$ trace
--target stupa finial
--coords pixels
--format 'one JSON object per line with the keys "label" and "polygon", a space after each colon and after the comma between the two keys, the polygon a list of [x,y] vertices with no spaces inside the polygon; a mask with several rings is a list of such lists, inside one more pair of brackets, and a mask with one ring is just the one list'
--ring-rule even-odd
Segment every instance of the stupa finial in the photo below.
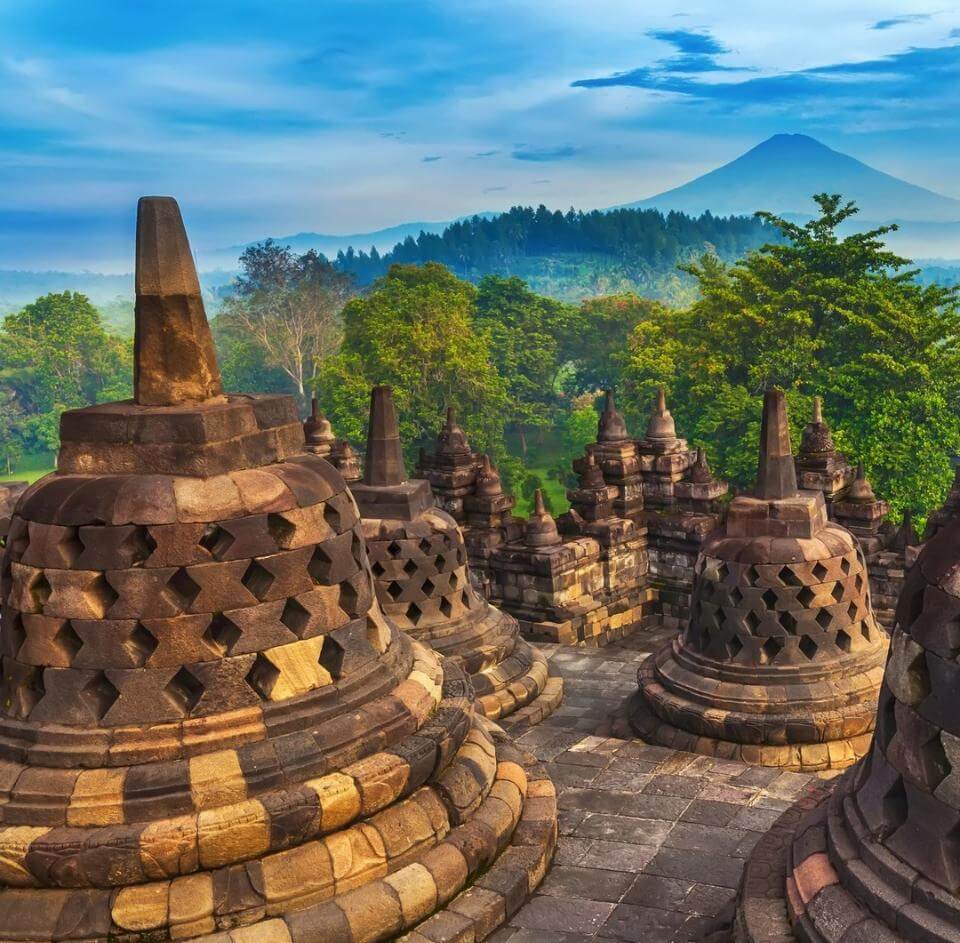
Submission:
{"label": "stupa finial", "polygon": [[392,389],[388,386],[377,386],[372,389],[363,482],[368,485],[379,486],[399,485],[407,479],[402,452],[398,423],[392,397]]}
{"label": "stupa finial", "polygon": [[134,400],[141,406],[170,406],[208,401],[223,395],[222,381],[204,308],[197,274],[179,207],[173,197],[141,197],[138,206],[136,245],[134,367]]}
{"label": "stupa finial", "polygon": [[786,401],[783,391],[769,388],[765,393],[761,428],[758,470],[755,492],[756,497],[764,499],[781,499],[795,496],[798,490],[795,466],[791,446]]}

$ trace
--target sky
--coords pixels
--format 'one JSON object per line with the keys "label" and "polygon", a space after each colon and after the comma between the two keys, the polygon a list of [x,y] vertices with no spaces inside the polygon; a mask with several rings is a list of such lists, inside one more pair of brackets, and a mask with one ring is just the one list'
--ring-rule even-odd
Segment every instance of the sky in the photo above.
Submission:
{"label": "sky", "polygon": [[685,182],[779,132],[803,132],[889,173],[953,197],[960,197],[960,2],[816,0],[772,4],[767,0],[676,0],[673,6],[641,0],[269,0],[81,0],[0,0],[0,268],[130,270],[134,212],[140,194],[168,194],[179,199],[197,253],[213,259],[215,250],[260,238],[301,232],[358,233],[413,220],[442,220],[521,203],[592,209],[637,200]]}

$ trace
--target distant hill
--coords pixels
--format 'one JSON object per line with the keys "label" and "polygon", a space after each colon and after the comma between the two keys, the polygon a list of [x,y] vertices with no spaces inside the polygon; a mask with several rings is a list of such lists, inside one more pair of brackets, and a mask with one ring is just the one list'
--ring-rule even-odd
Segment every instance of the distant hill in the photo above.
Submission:
{"label": "distant hill", "polygon": [[931,223],[960,223],[960,201],[912,184],[875,169],[852,157],[834,150],[808,136],[799,134],[776,134],[730,162],[683,185],[648,198],[624,205],[633,208],[651,208],[697,214],[708,210],[717,215],[742,214],[764,209],[779,213],[811,213],[811,195],[818,192],[840,193],[858,204],[863,218]]}
{"label": "distant hill", "polygon": [[[410,222],[368,232],[342,235],[303,232],[285,236],[274,237],[275,241],[301,254],[311,249],[330,257],[350,248],[368,250],[375,247],[379,252],[386,252],[408,238],[417,238],[421,233],[434,234],[442,233],[447,227],[473,217],[461,217],[452,220],[433,222]],[[230,251],[238,255],[246,248],[257,243],[248,243],[230,247],[222,252]],[[484,218],[491,218],[499,214],[491,212],[482,212],[474,215]]]}

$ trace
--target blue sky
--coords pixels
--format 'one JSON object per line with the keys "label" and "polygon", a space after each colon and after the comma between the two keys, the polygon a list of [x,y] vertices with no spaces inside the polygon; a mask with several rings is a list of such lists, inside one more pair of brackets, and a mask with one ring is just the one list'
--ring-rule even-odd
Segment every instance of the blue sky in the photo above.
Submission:
{"label": "blue sky", "polygon": [[955,3],[808,0],[801,4],[677,0],[673,7],[630,0],[416,0],[251,1],[0,0],[0,267],[130,269],[132,208],[141,193],[167,193],[179,197],[200,255],[237,242],[306,230],[348,234],[411,220],[433,220],[523,203],[586,207],[613,205],[651,195],[717,166],[777,131],[806,132],[883,170],[960,198],[960,7]]}

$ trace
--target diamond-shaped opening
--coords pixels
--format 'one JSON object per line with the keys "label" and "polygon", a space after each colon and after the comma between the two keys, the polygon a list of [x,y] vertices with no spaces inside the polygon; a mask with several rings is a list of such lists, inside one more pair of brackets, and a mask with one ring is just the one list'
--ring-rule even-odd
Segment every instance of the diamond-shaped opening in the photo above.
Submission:
{"label": "diamond-shaped opening", "polygon": [[778,597],[775,591],[772,588],[767,590],[763,593],[762,598],[764,605],[769,609],[775,609],[778,602]]}
{"label": "diamond-shaped opening", "polygon": [[845,590],[843,583],[837,581],[831,591],[831,595],[834,600],[839,603],[843,599]]}
{"label": "diamond-shaped opening", "polygon": [[125,643],[138,665],[143,666],[149,659],[155,651],[159,644],[158,640],[142,623],[138,622]]}
{"label": "diamond-shaped opening", "polygon": [[343,523],[343,519],[341,514],[337,507],[328,500],[324,505],[323,512],[323,516],[326,523],[335,533],[340,534]]}
{"label": "diamond-shaped opening", "polygon": [[460,582],[458,574],[455,571],[450,574],[449,585],[451,590],[456,590],[459,586],[459,582]]}
{"label": "diamond-shaped opening", "polygon": [[721,607],[717,611],[715,616],[718,627],[722,627],[726,624],[728,617],[726,610]]}
{"label": "diamond-shaped opening", "polygon": [[851,565],[849,560],[845,557],[841,559],[840,566],[841,571],[844,576],[848,576],[851,570]]}
{"label": "diamond-shaped opening", "polygon": [[442,615],[447,618],[451,616],[453,609],[453,605],[449,597],[445,596],[440,598],[439,609]]}
{"label": "diamond-shaped opening", "polygon": [[797,599],[805,608],[809,608],[816,595],[809,586],[803,586],[799,591],[797,595]]}
{"label": "diamond-shaped opening", "polygon": [[268,699],[280,675],[280,670],[261,653],[256,658],[245,679],[248,685],[263,699]]}
{"label": "diamond-shaped opening", "polygon": [[102,720],[118,698],[120,693],[104,672],[100,671],[80,690],[80,696],[98,720]]}
{"label": "diamond-shaped opening", "polygon": [[932,793],[950,773],[952,768],[942,745],[940,731],[935,731],[927,741],[918,746],[918,757],[923,770],[924,782]]}
{"label": "diamond-shaped opening", "polygon": [[852,622],[856,619],[858,612],[858,608],[855,601],[851,601],[847,609],[847,613],[848,617]]}
{"label": "diamond-shaped opening", "polygon": [[427,538],[422,538],[420,541],[418,546],[422,553],[427,554],[431,552],[432,546],[430,540]]}
{"label": "diamond-shaped opening", "polygon": [[740,653],[743,648],[743,644],[739,637],[734,635],[727,640],[726,645],[729,657],[734,660]]}
{"label": "diamond-shaped opening", "polygon": [[73,565],[85,548],[83,543],[79,537],[79,532],[77,527],[70,527],[65,531],[57,545],[61,551],[63,560],[65,560],[68,567]]}
{"label": "diamond-shaped opening", "polygon": [[216,523],[207,525],[198,543],[216,559],[221,559],[235,541],[235,537]]}
{"label": "diamond-shaped opening", "polygon": [[867,620],[865,619],[860,622],[860,631],[865,640],[869,641],[871,638],[871,631]]}
{"label": "diamond-shaped opening", "polygon": [[468,591],[465,587],[461,593],[461,599],[463,604],[466,608],[470,608],[471,598]]}
{"label": "diamond-shaped opening", "polygon": [[382,564],[378,561],[374,561],[371,567],[371,570],[374,576],[378,578],[384,574],[385,570]]}
{"label": "diamond-shaped opening", "polygon": [[444,568],[446,563],[446,559],[443,554],[438,554],[434,560],[434,565],[437,571],[442,572]]}
{"label": "diamond-shaped opening", "polygon": [[356,617],[360,615],[360,595],[354,583],[355,582],[347,581],[340,584],[338,603],[340,609],[347,615],[352,618]]}
{"label": "diamond-shaped opening", "polygon": [[756,585],[759,581],[760,577],[756,567],[751,565],[745,572],[745,577],[748,584],[752,586]]}
{"label": "diamond-shaped opening", "polygon": [[466,562],[466,552],[464,546],[458,546],[456,550],[456,560],[459,565],[464,565]]}
{"label": "diamond-shaped opening", "polygon": [[148,527],[144,526],[137,526],[133,532],[127,542],[133,546],[133,559],[134,563],[141,563],[149,558],[156,550],[158,546],[157,542],[152,535]]}
{"label": "diamond-shaped opening", "polygon": [[402,550],[402,546],[395,539],[387,546],[387,550],[388,554],[392,557],[396,557],[400,554]]}
{"label": "diamond-shaped opening", "polygon": [[745,623],[751,632],[756,632],[761,622],[759,615],[755,611],[751,610],[745,615]]}
{"label": "diamond-shaped opening", "polygon": [[813,660],[818,650],[818,646],[814,640],[808,635],[804,635],[801,639],[798,648],[808,659]]}
{"label": "diamond-shaped opening", "polygon": [[863,588],[864,584],[864,580],[862,574],[858,573],[855,578],[854,582],[855,588],[857,592],[861,592]]}
{"label": "diamond-shaped opening", "polygon": [[743,599],[743,595],[739,587],[735,586],[730,591],[730,600],[734,606],[739,606]]}
{"label": "diamond-shaped opening", "polygon": [[84,596],[89,600],[93,607],[105,616],[120,597],[114,589],[104,574],[98,574],[92,582],[84,591]]}
{"label": "diamond-shaped opening", "polygon": [[45,696],[44,667],[36,666],[31,669],[23,684],[21,693],[23,704],[24,716],[28,716],[40,700]]}
{"label": "diamond-shaped opening", "polygon": [[724,582],[727,578],[729,574],[729,569],[726,563],[721,562],[717,570],[717,582]]}
{"label": "diamond-shaped opening", "polygon": [[200,594],[201,588],[192,578],[186,568],[181,568],[168,580],[167,587],[173,594],[178,605],[181,610],[188,609]]}
{"label": "diamond-shaped opening", "polygon": [[289,598],[286,602],[280,618],[281,622],[296,635],[302,638],[310,622],[311,616],[310,612],[295,598]]}
{"label": "diamond-shaped opening", "polygon": [[882,800],[882,809],[883,823],[876,837],[882,842],[905,823],[908,813],[908,801],[902,777],[898,776],[896,780],[884,796]]}
{"label": "diamond-shaped opening", "polygon": [[242,635],[241,629],[223,613],[218,613],[213,616],[205,634],[206,640],[222,654],[227,654],[239,640]]}
{"label": "diamond-shaped opening", "polygon": [[790,611],[783,611],[779,614],[778,619],[780,624],[789,634],[795,634],[798,623],[796,619]]}
{"label": "diamond-shaped opening", "polygon": [[820,627],[825,630],[832,624],[832,615],[825,609],[821,608],[817,614],[815,620]]}
{"label": "diamond-shaped opening", "polygon": [[883,686],[881,690],[877,713],[875,739],[880,748],[886,753],[897,731],[896,716],[896,701],[889,689]]}
{"label": "diamond-shaped opening", "polygon": [[406,615],[412,625],[417,626],[423,617],[423,612],[416,603],[411,603],[407,606]]}
{"label": "diamond-shaped opening", "polygon": [[315,549],[307,566],[308,573],[315,584],[320,584],[327,585],[329,582],[329,577],[332,567],[332,562],[322,545],[318,545]]}
{"label": "diamond-shaped opening", "polygon": [[409,576],[411,576],[418,571],[418,565],[411,557],[406,563],[403,568],[404,572]]}
{"label": "diamond-shaped opening", "polygon": [[30,587],[31,595],[36,609],[41,611],[49,599],[52,592],[51,586],[44,573],[41,570],[35,577]]}
{"label": "diamond-shaped opening", "polygon": [[54,642],[60,650],[66,657],[70,664],[79,652],[83,645],[83,641],[76,632],[70,620],[66,620],[58,630],[54,637]]}
{"label": "diamond-shaped opening", "polygon": [[327,635],[323,638],[323,643],[318,660],[319,664],[336,680],[342,676],[345,653],[341,644],[331,636]]}
{"label": "diamond-shaped opening", "polygon": [[165,687],[164,692],[174,706],[180,711],[183,716],[188,716],[199,702],[204,692],[204,688],[201,682],[185,667],[181,667],[172,677]]}
{"label": "diamond-shaped opening", "polygon": [[279,548],[289,548],[298,526],[282,514],[278,513],[270,513],[267,517],[267,528],[270,535]]}
{"label": "diamond-shaped opening", "polygon": [[3,624],[1,633],[5,643],[4,648],[7,653],[16,658],[22,646],[26,639],[26,632],[24,628],[21,615],[17,613],[10,618]]}
{"label": "diamond-shaped opening", "polygon": [[812,576],[819,582],[823,582],[826,578],[829,571],[823,564],[824,563],[818,561],[812,569]]}
{"label": "diamond-shaped opening", "polygon": [[767,663],[772,662],[782,650],[784,646],[783,641],[776,637],[768,637],[761,646],[762,655]]}
{"label": "diamond-shaped opening", "polygon": [[842,651],[846,653],[850,653],[852,646],[852,641],[850,635],[842,629],[837,631],[835,641],[836,646]]}
{"label": "diamond-shaped opening", "polygon": [[424,580],[421,588],[425,595],[429,597],[434,593],[435,589],[435,584],[429,578]]}
{"label": "diamond-shaped opening", "polygon": [[242,584],[259,600],[263,600],[275,580],[275,576],[256,560],[252,560],[241,579]]}
{"label": "diamond-shaped opening", "polygon": [[783,566],[778,574],[779,579],[784,585],[797,587],[802,585],[802,582],[793,570],[788,566]]}
{"label": "diamond-shaped opening", "polygon": [[365,545],[359,534],[355,530],[351,542],[351,554],[354,560],[361,568],[366,566],[367,560],[367,555]]}
{"label": "diamond-shaped opening", "polygon": [[391,581],[388,585],[386,589],[387,594],[395,601],[399,599],[403,592],[403,587],[398,581]]}

